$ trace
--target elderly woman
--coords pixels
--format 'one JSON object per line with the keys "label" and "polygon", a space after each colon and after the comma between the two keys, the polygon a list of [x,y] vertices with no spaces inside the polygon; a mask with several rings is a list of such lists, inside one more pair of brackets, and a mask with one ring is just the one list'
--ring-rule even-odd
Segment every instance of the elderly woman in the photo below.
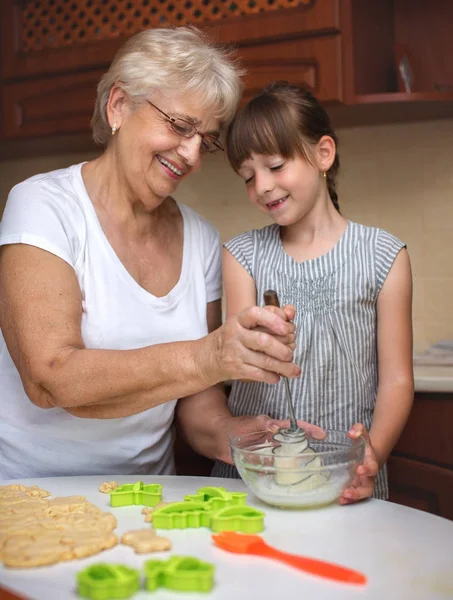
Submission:
{"label": "elderly woman", "polygon": [[94,138],[105,150],[95,160],[33,177],[17,185],[10,193],[0,230],[0,324],[3,336],[0,340],[0,479],[83,474],[173,473],[172,425],[178,398],[177,416],[188,441],[199,453],[229,461],[228,435],[280,424],[264,416],[232,418],[219,383],[229,378],[277,382],[280,374],[293,378],[301,372],[291,361],[294,331],[289,310],[273,312],[254,306],[221,325],[220,243],[218,234],[200,215],[171,198],[180,182],[199,169],[204,153],[222,150],[219,133],[234,115],[241,91],[240,77],[228,54],[212,45],[194,28],[146,30],[130,39],[120,50],[99,85],[93,121]]}

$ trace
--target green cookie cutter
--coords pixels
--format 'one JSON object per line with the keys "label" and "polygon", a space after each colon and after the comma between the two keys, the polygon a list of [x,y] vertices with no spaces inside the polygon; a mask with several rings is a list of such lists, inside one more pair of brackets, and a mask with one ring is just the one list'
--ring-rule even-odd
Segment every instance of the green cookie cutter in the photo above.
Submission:
{"label": "green cookie cutter", "polygon": [[199,502],[186,501],[171,504],[153,511],[153,528],[158,529],[178,529],[208,527],[216,532],[227,531],[238,531],[246,533],[254,533],[261,532],[264,528],[264,513],[254,508],[247,506],[231,506],[218,510],[212,510],[208,502]]}
{"label": "green cookie cutter", "polygon": [[198,558],[187,556],[173,556],[166,561],[158,560],[149,560],[144,562],[145,586],[146,590],[150,591],[154,591],[159,587],[163,587],[174,591],[197,592],[209,592],[212,588],[214,584],[214,574],[215,568],[213,564],[199,560]]}
{"label": "green cookie cutter", "polygon": [[126,599],[130,597],[138,591],[140,587],[140,575],[138,570],[119,564],[96,563],[77,573],[76,577],[77,581],[77,590],[79,595],[90,600],[117,600]]}
{"label": "green cookie cutter", "polygon": [[207,503],[199,502],[183,501],[185,502],[178,502],[156,509],[153,513],[153,527],[156,529],[180,529],[191,528],[210,527],[211,519],[211,512]]}
{"label": "green cookie cutter", "polygon": [[215,532],[232,531],[252,534],[263,531],[264,527],[264,520],[265,514],[257,509],[247,506],[232,506],[220,510],[212,514],[211,519],[211,530]]}
{"label": "green cookie cutter", "polygon": [[121,507],[131,505],[142,505],[150,507],[153,507],[159,503],[162,499],[162,486],[159,484],[144,484],[141,480],[133,484],[124,484],[115,489],[110,492],[110,505],[113,507]]}
{"label": "green cookie cutter", "polygon": [[230,492],[225,489],[227,488],[221,487],[208,486],[197,489],[196,494],[183,496],[185,501],[200,502],[204,502],[208,504],[212,510],[217,510],[231,506],[246,505],[247,492]]}

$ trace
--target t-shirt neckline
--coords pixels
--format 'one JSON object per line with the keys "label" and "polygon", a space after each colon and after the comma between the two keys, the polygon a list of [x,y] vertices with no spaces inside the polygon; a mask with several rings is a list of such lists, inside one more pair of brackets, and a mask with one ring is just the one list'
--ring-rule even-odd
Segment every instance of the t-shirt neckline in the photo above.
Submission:
{"label": "t-shirt neckline", "polygon": [[187,223],[187,215],[184,209],[184,206],[175,201],[183,219],[183,252],[181,270],[179,278],[173,288],[164,296],[160,297],[156,296],[141,286],[129,272],[118,256],[107,237],[102,227],[91,199],[87,191],[82,174],[82,168],[86,161],[74,166],[74,176],[75,182],[79,189],[81,198],[86,210],[87,217],[90,221],[101,245],[107,253],[116,271],[122,278],[146,303],[151,304],[157,309],[159,308],[166,309],[177,302],[186,289],[188,263],[188,256],[190,249],[190,229]]}

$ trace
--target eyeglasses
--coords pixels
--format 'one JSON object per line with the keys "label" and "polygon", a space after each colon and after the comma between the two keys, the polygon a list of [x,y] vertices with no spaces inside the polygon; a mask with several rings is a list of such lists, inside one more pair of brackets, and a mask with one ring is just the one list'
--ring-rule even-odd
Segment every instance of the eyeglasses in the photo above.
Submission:
{"label": "eyeglasses", "polygon": [[203,152],[213,153],[224,150],[223,146],[219,140],[214,136],[208,133],[203,134],[198,131],[196,126],[189,122],[181,118],[175,118],[171,117],[165,113],[150,101],[145,100],[154,108],[165,117],[171,129],[177,134],[182,137],[191,138],[196,134],[200,135],[201,139],[201,148]]}

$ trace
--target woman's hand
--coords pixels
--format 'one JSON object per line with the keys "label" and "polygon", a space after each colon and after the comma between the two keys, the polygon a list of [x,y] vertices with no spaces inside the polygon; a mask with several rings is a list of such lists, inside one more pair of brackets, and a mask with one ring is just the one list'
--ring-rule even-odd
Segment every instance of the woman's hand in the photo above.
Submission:
{"label": "woman's hand", "polygon": [[[210,335],[212,342],[206,362],[209,369],[214,369],[216,382],[231,379],[262,381],[269,383],[277,383],[282,375],[288,377],[297,377],[301,372],[300,368],[292,363],[293,353],[291,346],[295,339],[295,325],[287,320],[285,309],[268,310],[267,308],[255,306],[244,310],[238,314],[228,318],[222,326]],[[212,382],[212,374],[207,380]]]}
{"label": "woman's hand", "polygon": [[356,475],[349,487],[344,490],[340,498],[340,504],[344,505],[353,503],[367,498],[371,496],[373,492],[376,477],[379,471],[379,466],[375,451],[372,446],[369,434],[364,425],[357,423],[349,430],[348,435],[351,439],[356,439],[361,436],[365,439],[366,443],[364,461],[356,468]]}
{"label": "woman's hand", "polygon": [[[230,448],[230,440],[241,435],[264,431],[268,431],[273,434],[277,432],[280,428],[288,428],[290,424],[289,420],[277,420],[262,414],[262,415],[219,418],[217,425],[218,438],[217,443],[218,454],[217,458],[226,463],[233,464]],[[325,439],[326,433],[320,428],[304,421],[298,420],[298,425],[308,433],[309,437],[316,439]]]}
{"label": "woman's hand", "polygon": [[[291,305],[286,305],[281,309],[271,305],[263,307],[268,311],[273,312],[277,311],[277,314],[282,315],[282,309],[283,311],[283,317],[288,321],[293,321],[295,314],[295,307]],[[274,335],[274,338],[290,347],[293,351],[296,346],[296,332],[290,334],[286,335]],[[263,327],[256,327],[253,331],[262,331],[271,334],[273,333],[271,331]]]}

